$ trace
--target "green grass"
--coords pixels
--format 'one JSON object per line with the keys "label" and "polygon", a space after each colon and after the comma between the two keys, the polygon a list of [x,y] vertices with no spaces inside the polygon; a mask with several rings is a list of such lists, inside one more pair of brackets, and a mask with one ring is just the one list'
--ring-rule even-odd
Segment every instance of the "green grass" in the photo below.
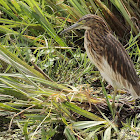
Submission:
{"label": "green grass", "polygon": [[[101,82],[101,78],[99,73],[95,66],[89,60],[83,48],[83,31],[74,31],[62,36],[59,34],[63,29],[77,21],[82,16],[89,13],[96,13],[106,20],[115,35],[125,47],[133,61],[138,75],[140,75],[140,54],[139,43],[140,35],[130,14],[134,17],[138,18],[140,14],[140,10],[135,2],[131,0],[128,4],[125,0],[121,1],[104,0],[104,2],[97,0],[94,1],[90,0],[86,1],[82,0],[77,1],[73,0],[62,1],[60,0],[48,1],[42,0],[39,1],[35,0],[14,0],[10,1],[6,0],[0,0],[0,7],[1,15],[0,20],[0,93],[0,121],[2,125],[0,135],[0,139],[11,139],[12,136],[15,139],[38,139],[40,138],[44,140],[55,139],[66,139],[70,140],[83,139],[92,140],[105,139],[139,139],[140,121],[140,117],[138,113],[130,117],[122,116],[125,117],[121,127],[112,118],[111,111],[107,114],[103,110],[112,110],[111,104],[110,102],[112,97],[104,87],[108,84],[105,81]],[[90,106],[92,106],[93,110],[89,111],[91,109]],[[102,103],[103,107],[100,106]]]}

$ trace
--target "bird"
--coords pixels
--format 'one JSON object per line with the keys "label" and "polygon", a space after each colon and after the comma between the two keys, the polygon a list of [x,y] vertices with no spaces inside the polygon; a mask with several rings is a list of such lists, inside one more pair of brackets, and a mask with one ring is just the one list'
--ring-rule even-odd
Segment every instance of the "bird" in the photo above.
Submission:
{"label": "bird", "polygon": [[131,59],[123,46],[120,42],[111,32],[105,20],[97,15],[92,14],[88,14],[79,19],[76,23],[63,30],[61,33],[62,34],[75,29],[83,29],[85,30],[84,39],[84,47],[88,56],[90,60],[97,68],[100,72],[101,76],[114,88],[114,94],[112,102],[112,105],[116,104],[115,103],[115,97],[117,93],[118,89],[124,88],[128,90],[131,94],[134,100],[140,97],[140,80],[135,70],[134,65]]}

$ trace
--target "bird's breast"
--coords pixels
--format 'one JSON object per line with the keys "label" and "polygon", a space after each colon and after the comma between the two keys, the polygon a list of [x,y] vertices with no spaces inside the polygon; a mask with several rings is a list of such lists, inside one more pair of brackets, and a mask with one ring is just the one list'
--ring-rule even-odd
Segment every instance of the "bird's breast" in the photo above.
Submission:
{"label": "bird's breast", "polygon": [[[94,42],[92,42],[86,38],[89,36],[85,36],[84,41],[84,46],[86,50],[88,57],[95,66],[97,67],[101,74],[103,78],[113,86],[116,85],[114,86],[120,87],[120,84],[117,82],[113,82],[116,81],[112,79],[116,79],[116,73],[115,72],[109,64],[105,57],[100,53],[99,54],[100,50],[94,49],[94,44],[95,46]],[[120,78],[118,77],[117,77],[118,80]]]}
{"label": "bird's breast", "polygon": [[102,63],[102,57],[100,53],[99,54],[99,50],[100,48],[97,49],[98,46],[94,46],[97,44],[93,42],[93,39],[92,41],[88,33],[89,32],[85,32],[84,43],[84,47],[87,53],[88,57],[91,61],[94,65],[95,63],[95,66],[99,69],[101,69]]}

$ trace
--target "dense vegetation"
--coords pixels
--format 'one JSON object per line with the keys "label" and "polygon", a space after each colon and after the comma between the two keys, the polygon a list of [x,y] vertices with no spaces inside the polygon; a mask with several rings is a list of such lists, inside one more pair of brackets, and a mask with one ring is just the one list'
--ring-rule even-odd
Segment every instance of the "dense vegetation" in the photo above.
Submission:
{"label": "dense vegetation", "polygon": [[130,97],[128,93],[124,94],[124,90],[117,95],[118,107],[116,111],[117,116],[113,114],[111,105],[113,88],[106,88],[107,84],[101,77],[98,71],[88,58],[83,46],[83,39],[84,31],[80,31],[76,30],[68,33],[62,36],[59,34],[63,29],[77,21],[82,16],[90,13],[98,15],[105,19],[116,38],[118,38],[128,52],[134,63],[138,75],[140,75],[140,51],[139,47],[140,43],[140,1],[136,0],[50,0],[0,0],[0,120],[1,126],[0,131],[0,139],[29,139],[33,140],[41,139],[46,140],[50,139],[55,140],[60,140],[64,139],[73,140],[90,140],[94,139],[97,140],[102,139],[106,140],[113,139],[120,139],[124,140],[133,139],[140,139],[140,110],[138,106],[134,107],[134,102],[129,101]]}

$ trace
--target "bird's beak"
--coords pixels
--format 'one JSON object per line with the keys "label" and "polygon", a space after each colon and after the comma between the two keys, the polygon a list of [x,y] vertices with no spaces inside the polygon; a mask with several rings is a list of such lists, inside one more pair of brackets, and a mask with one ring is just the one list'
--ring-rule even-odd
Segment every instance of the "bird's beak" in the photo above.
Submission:
{"label": "bird's beak", "polygon": [[60,35],[67,32],[75,29],[80,29],[78,28],[82,25],[78,22],[76,22],[76,23],[64,30],[60,33]]}

